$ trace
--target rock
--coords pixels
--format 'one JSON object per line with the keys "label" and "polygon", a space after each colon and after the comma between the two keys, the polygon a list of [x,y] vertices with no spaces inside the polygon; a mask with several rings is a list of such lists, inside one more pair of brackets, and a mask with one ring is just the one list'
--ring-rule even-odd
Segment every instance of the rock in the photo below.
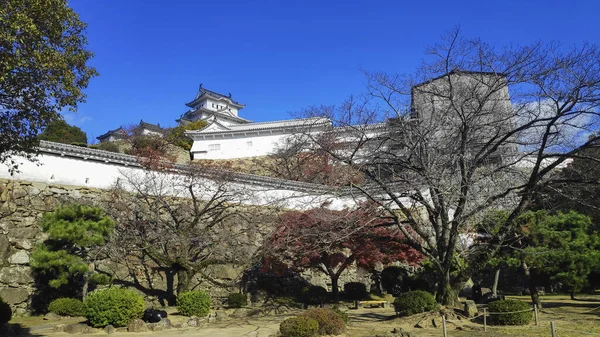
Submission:
{"label": "rock", "polygon": [[29,254],[27,251],[23,250],[19,250],[8,258],[8,262],[12,264],[17,264],[24,265],[29,264],[30,260]]}
{"label": "rock", "polygon": [[119,327],[115,329],[117,331],[115,332],[120,332],[120,333],[124,332],[128,332],[128,328],[126,327]]}
{"label": "rock", "polygon": [[139,319],[133,319],[128,325],[128,331],[131,332],[144,332],[148,330],[148,328],[143,320]]}
{"label": "rock", "polygon": [[34,239],[39,234],[40,230],[35,226],[30,226],[32,227],[22,227],[12,228],[10,231],[11,237],[15,238],[16,239]]}
{"label": "rock", "polygon": [[240,318],[247,317],[252,310],[253,309],[245,308],[236,308],[230,315],[230,316],[236,318]]}
{"label": "rock", "polygon": [[0,288],[0,295],[6,303],[13,305],[21,303],[26,301],[29,297],[29,290],[22,288]]}
{"label": "rock", "polygon": [[172,325],[169,319],[168,318],[164,318],[159,321],[159,322],[147,324],[150,330],[153,331],[161,331],[167,329],[171,329]]}
{"label": "rock", "polygon": [[464,304],[464,312],[465,316],[470,317],[475,317],[478,313],[478,309],[476,303],[472,300],[466,300]]}
{"label": "rock", "polygon": [[0,283],[9,284],[30,284],[34,282],[33,276],[32,276],[30,267],[20,266],[15,266],[13,267],[5,267],[0,269]]}
{"label": "rock", "polygon": [[87,330],[91,328],[87,325],[82,323],[78,323],[74,324],[71,324],[64,327],[64,332],[72,334],[79,334],[89,331]]}
{"label": "rock", "polygon": [[67,324],[58,324],[54,326],[53,331],[54,332],[64,332],[66,325]]}
{"label": "rock", "polygon": [[8,258],[11,246],[11,244],[7,235],[0,235],[0,265]]}
{"label": "rock", "polygon": [[60,320],[62,318],[61,316],[51,312],[50,312],[46,314],[43,319],[46,320],[54,321],[55,320]]}
{"label": "rock", "polygon": [[110,334],[115,333],[116,331],[115,327],[111,325],[107,325],[104,329],[105,333]]}
{"label": "rock", "polygon": [[182,323],[175,323],[171,326],[174,328],[179,329],[188,327],[188,324],[184,322],[180,322]]}
{"label": "rock", "polygon": [[188,320],[187,324],[188,326],[193,327],[198,327],[200,325],[200,321],[199,319],[194,317],[193,319],[192,317]]}

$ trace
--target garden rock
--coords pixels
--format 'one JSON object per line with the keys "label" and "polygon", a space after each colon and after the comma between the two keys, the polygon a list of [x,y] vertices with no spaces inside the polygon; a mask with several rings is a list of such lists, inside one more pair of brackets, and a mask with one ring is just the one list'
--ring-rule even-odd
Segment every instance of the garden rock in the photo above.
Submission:
{"label": "garden rock", "polygon": [[111,334],[116,332],[116,331],[115,327],[111,325],[107,325],[104,329],[104,332],[108,334]]}
{"label": "garden rock", "polygon": [[61,316],[51,312],[50,312],[46,314],[43,319],[46,320],[54,321],[55,320],[60,320],[61,318]]}
{"label": "garden rock", "polygon": [[169,319],[165,318],[160,321],[161,322],[152,323],[148,324],[149,329],[152,331],[161,331],[167,329],[171,329],[172,325]]}
{"label": "garden rock", "polygon": [[128,325],[128,331],[131,332],[143,332],[148,331],[148,329],[145,322],[143,320],[139,319],[133,319]]}
{"label": "garden rock", "polygon": [[67,324],[58,324],[54,326],[53,331],[54,332],[64,332],[66,325]]}
{"label": "garden rock", "polygon": [[476,314],[477,316],[478,310],[477,306],[475,302],[475,301],[470,300],[466,300],[464,304],[464,314],[468,317],[475,317]]}
{"label": "garden rock", "polygon": [[200,325],[200,320],[198,318],[194,317],[190,317],[190,318],[187,323],[188,326],[192,327],[196,327]]}
{"label": "garden rock", "polygon": [[246,308],[237,308],[239,309],[235,309],[230,315],[231,317],[238,318],[242,318],[248,316],[252,309]]}
{"label": "garden rock", "polygon": [[87,325],[82,323],[78,323],[74,324],[71,324],[64,327],[64,332],[72,334],[81,334],[86,332],[91,328]]}

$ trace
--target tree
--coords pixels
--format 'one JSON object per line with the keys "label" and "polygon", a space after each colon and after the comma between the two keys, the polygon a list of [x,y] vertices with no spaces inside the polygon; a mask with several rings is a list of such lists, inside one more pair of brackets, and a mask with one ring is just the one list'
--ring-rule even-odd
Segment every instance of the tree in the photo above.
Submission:
{"label": "tree", "polygon": [[82,131],[79,127],[70,125],[63,120],[57,120],[51,122],[38,137],[39,140],[44,140],[54,142],[69,144],[87,144],[87,137],[86,133]]}
{"label": "tree", "polygon": [[550,214],[546,211],[528,211],[520,216],[516,221],[515,226],[516,239],[511,244],[506,246],[509,251],[506,260],[509,265],[521,268],[533,288],[536,286],[533,273],[549,275],[551,281],[559,282],[570,291],[573,300],[574,294],[587,286],[590,274],[598,271],[600,258],[600,239],[597,226],[592,225],[591,218],[572,211],[565,213]]}
{"label": "tree", "polygon": [[96,282],[106,281],[105,278],[95,273],[95,264],[99,257],[104,257],[101,252],[113,230],[115,224],[112,219],[106,216],[101,208],[82,205],[69,205],[44,214],[41,223],[42,230],[48,234],[48,239],[36,248],[31,257],[31,266],[34,272],[47,278],[50,287],[56,289],[66,286],[82,283],[81,294],[84,300],[87,296],[89,281]]}
{"label": "tree", "polygon": [[535,188],[553,183],[553,173],[570,159],[595,146],[599,137],[595,134],[588,139],[580,137],[597,129],[600,100],[600,48],[587,44],[569,49],[557,45],[541,43],[498,49],[477,39],[464,39],[457,29],[446,35],[442,43],[428,50],[429,57],[414,75],[401,75],[379,72],[366,74],[369,81],[368,96],[360,99],[352,97],[335,109],[309,108],[303,115],[328,117],[335,123],[326,142],[308,132],[300,136],[312,139],[310,148],[326,152],[336,161],[352,167],[364,175],[364,183],[351,188],[387,211],[412,247],[422,253],[437,269],[439,281],[436,297],[441,304],[452,304],[457,298],[451,280],[453,262],[458,256],[468,254],[468,247],[461,244],[461,236],[471,231],[487,210],[505,208],[509,213],[504,226],[508,226],[531,205]]}
{"label": "tree", "polygon": [[403,235],[395,228],[391,229],[385,226],[386,221],[378,217],[375,209],[366,206],[353,210],[334,211],[323,207],[304,211],[292,211],[282,214],[277,221],[277,227],[265,245],[265,267],[298,270],[311,269],[325,274],[330,278],[332,286],[332,293],[334,301],[339,301],[338,279],[347,268],[355,263],[359,266],[371,270],[379,263],[383,264],[399,261],[414,264],[419,260],[420,255],[403,243]]}
{"label": "tree", "polygon": [[198,130],[204,128],[207,124],[207,122],[203,120],[197,120],[197,121],[181,124],[175,127],[168,130],[167,141],[173,145],[180,147],[187,151],[190,150],[193,143],[193,140],[189,137],[185,135],[185,131]]}
{"label": "tree", "polygon": [[37,144],[37,136],[40,130],[45,128],[52,121],[59,120],[61,111],[66,108],[76,111],[78,103],[84,102],[85,96],[82,90],[87,87],[89,79],[97,74],[95,69],[87,65],[93,54],[86,49],[85,24],[79,20],[79,16],[69,7],[66,0],[4,0],[0,9],[0,78],[0,155],[0,162],[8,164],[11,170],[17,169],[18,163],[12,158],[15,153],[23,154],[30,159],[34,158],[32,154]]}
{"label": "tree", "polygon": [[[110,247],[111,257],[128,270],[133,281],[127,284],[166,301],[174,306],[176,295],[193,288],[198,285],[197,277],[219,285],[225,285],[211,278],[207,271],[208,266],[227,264],[243,265],[252,254],[253,243],[256,232],[251,214],[240,205],[246,193],[232,182],[227,174],[207,169],[199,164],[162,171],[151,170],[135,173],[123,173],[123,177],[116,185],[106,205],[106,211],[118,221]],[[166,288],[153,284],[156,275],[166,280]]]}

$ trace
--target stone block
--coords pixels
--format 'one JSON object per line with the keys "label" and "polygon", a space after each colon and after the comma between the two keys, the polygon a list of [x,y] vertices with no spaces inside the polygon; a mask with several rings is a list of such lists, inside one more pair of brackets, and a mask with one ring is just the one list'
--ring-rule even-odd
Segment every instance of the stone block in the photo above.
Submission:
{"label": "stone block", "polygon": [[30,260],[30,257],[28,252],[24,250],[19,250],[13,254],[8,258],[8,262],[12,264],[25,265],[29,264]]}
{"label": "stone block", "polygon": [[104,332],[108,334],[112,334],[116,332],[116,331],[115,327],[111,325],[108,325],[104,328]]}
{"label": "stone block", "polygon": [[43,319],[46,320],[53,321],[60,320],[61,318],[61,316],[51,312],[50,312],[46,314]]}
{"label": "stone block", "polygon": [[24,302],[28,299],[30,295],[28,290],[23,288],[0,288],[0,295],[7,304],[13,305],[18,304]]}
{"label": "stone block", "polygon": [[19,284],[23,285],[26,284],[30,284],[34,282],[33,276],[32,276],[30,267],[22,266],[15,266],[11,267],[5,267],[0,269],[0,283],[9,284]]}

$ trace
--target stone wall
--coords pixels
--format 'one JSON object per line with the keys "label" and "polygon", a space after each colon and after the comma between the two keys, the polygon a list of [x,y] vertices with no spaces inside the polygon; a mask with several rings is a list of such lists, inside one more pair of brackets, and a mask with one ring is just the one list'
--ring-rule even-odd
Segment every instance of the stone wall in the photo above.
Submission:
{"label": "stone wall", "polygon": [[[105,199],[107,191],[95,188],[49,184],[45,183],[4,179],[0,179],[0,296],[11,305],[16,315],[25,315],[29,313],[31,308],[31,300],[35,290],[34,280],[29,263],[30,255],[35,246],[46,239],[45,234],[40,231],[38,224],[43,213],[54,209],[59,205],[68,203],[101,204]],[[247,266],[214,265],[207,268],[206,273],[215,280],[231,283],[239,279]],[[207,290],[212,296],[219,297],[226,296],[229,292],[238,290],[228,287],[218,286],[214,283],[202,280],[197,288]],[[347,282],[358,281],[368,283],[369,273],[352,270],[343,274],[340,280],[340,286]],[[329,279],[322,274],[306,273],[302,276],[312,284],[324,286],[329,289]],[[111,268],[115,276],[122,280],[131,280],[129,271],[116,268]],[[165,282],[164,277],[156,273],[152,282],[155,287],[161,287]],[[258,249],[262,243],[263,237],[257,236],[252,238],[250,245]],[[112,264],[109,260],[104,264]]]}

